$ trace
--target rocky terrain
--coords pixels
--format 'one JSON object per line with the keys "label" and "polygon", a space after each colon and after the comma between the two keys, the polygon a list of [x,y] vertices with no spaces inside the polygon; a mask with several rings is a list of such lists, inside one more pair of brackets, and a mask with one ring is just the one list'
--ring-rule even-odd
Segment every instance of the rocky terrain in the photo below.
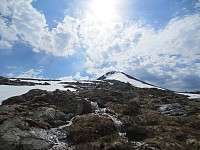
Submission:
{"label": "rocky terrain", "polygon": [[[47,80],[37,79],[21,78],[12,78],[10,79],[0,76],[0,85],[8,85],[23,86],[28,86],[43,85],[50,85],[48,82],[48,81],[53,81],[51,80]],[[47,81],[47,82],[41,83],[30,82],[29,80],[36,81]],[[55,81],[60,81],[58,80],[52,80]],[[23,80],[25,81],[20,81]]]}
{"label": "rocky terrain", "polygon": [[[143,150],[167,150],[171,149],[178,150],[196,150],[200,149],[200,99],[190,99],[184,95],[178,94],[172,91],[153,88],[139,88],[127,83],[114,80],[98,80],[100,81],[76,82],[61,82],[67,88],[75,88],[77,91],[61,90],[50,91],[35,89],[31,90],[27,93],[22,95],[5,99],[0,107],[0,150],[82,150],[128,150],[132,149]],[[19,81],[12,81],[2,77],[0,81],[1,84],[7,83],[21,85],[25,83]]]}

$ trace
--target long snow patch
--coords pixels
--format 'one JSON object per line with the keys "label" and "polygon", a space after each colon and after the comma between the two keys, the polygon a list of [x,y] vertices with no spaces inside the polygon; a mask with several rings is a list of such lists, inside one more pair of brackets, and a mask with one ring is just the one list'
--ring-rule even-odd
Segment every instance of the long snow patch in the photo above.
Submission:
{"label": "long snow patch", "polygon": [[5,85],[0,85],[0,105],[1,105],[3,100],[5,100],[11,97],[21,95],[26,93],[30,90],[34,89],[38,89],[50,91],[53,91],[57,89],[64,90],[76,91],[76,89],[74,88],[63,88],[65,87],[61,84],[57,84],[59,83],[56,81],[51,81],[50,85],[43,85],[27,86],[21,86]]}
{"label": "long snow patch", "polygon": [[123,74],[119,72],[114,74],[113,74],[106,77],[106,80],[116,80],[127,83],[129,82],[131,84],[136,87],[143,88],[155,88],[162,89],[160,88],[146,84],[143,83],[139,81],[132,79],[129,78]]}

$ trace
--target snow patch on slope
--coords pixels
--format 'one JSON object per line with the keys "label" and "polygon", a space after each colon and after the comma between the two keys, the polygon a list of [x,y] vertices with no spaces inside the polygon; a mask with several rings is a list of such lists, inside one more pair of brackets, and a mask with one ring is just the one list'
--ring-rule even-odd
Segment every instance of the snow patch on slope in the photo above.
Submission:
{"label": "snow patch on slope", "polygon": [[[143,88],[156,88],[157,87],[142,83],[142,82],[132,79],[129,78],[125,75],[120,72],[115,72],[114,74],[110,74],[106,76],[104,75],[106,78],[105,80],[116,80],[127,83],[128,82],[134,86],[136,87]],[[162,89],[160,88],[158,88],[158,89]]]}
{"label": "snow patch on slope", "polygon": [[[60,84],[59,85],[60,81],[49,81],[47,82],[51,84],[52,85],[43,85],[27,86],[22,86],[6,85],[0,85],[0,106],[2,102],[2,101],[8,98],[15,96],[21,95],[26,93],[30,90],[34,89],[38,89],[50,91],[55,91],[57,89],[61,90],[65,90],[76,91],[76,89],[74,88],[64,88],[64,85]],[[32,80],[31,81],[32,83]]]}
{"label": "snow patch on slope", "polygon": [[183,95],[190,96],[187,98],[192,99],[196,99],[200,98],[200,94],[196,94],[186,93],[179,93],[177,94],[182,94]]}

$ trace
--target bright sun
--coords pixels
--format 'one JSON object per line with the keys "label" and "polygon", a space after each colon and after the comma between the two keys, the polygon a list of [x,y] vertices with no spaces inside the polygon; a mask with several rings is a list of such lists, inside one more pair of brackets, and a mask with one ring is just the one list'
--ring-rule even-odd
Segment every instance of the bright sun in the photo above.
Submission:
{"label": "bright sun", "polygon": [[117,16],[116,5],[116,1],[118,0],[92,0],[91,4],[90,5],[92,14],[94,15],[95,19],[99,20],[97,21],[106,22],[110,22],[114,20],[114,18],[115,20]]}

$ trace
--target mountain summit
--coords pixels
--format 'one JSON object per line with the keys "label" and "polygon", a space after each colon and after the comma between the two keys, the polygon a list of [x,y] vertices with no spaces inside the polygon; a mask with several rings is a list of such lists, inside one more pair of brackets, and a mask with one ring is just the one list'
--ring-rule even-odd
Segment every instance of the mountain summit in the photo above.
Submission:
{"label": "mountain summit", "polygon": [[122,82],[129,83],[136,87],[143,88],[159,88],[153,85],[140,80],[133,77],[122,72],[116,71],[112,71],[110,72],[109,72],[102,76],[97,79],[98,80],[117,80]]}

